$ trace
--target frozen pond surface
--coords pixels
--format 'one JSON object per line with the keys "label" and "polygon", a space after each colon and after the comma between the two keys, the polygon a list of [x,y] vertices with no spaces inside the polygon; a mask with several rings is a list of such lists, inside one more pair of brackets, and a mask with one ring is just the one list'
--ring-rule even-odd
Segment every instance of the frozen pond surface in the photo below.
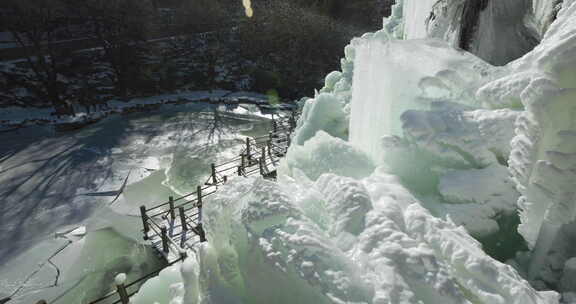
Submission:
{"label": "frozen pond surface", "polygon": [[[128,272],[129,280],[163,266],[150,249],[137,243],[140,238],[138,211],[140,205],[151,206],[164,201],[171,195],[175,196],[193,191],[197,185],[203,183],[209,174],[209,164],[231,158],[240,151],[244,136],[267,133],[267,120],[259,115],[250,114],[255,108],[226,109],[205,104],[172,106],[155,113],[143,113],[112,117],[76,132],[55,133],[47,128],[28,128],[0,135],[0,244],[0,298],[13,296],[11,303],[27,303],[45,298],[66,304],[66,297],[91,299],[106,292],[118,272]],[[58,298],[65,290],[70,290],[63,296]]]}

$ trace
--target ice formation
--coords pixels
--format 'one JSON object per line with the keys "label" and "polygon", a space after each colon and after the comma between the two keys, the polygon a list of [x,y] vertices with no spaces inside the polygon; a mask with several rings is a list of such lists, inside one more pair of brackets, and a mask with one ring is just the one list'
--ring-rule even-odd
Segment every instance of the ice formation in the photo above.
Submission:
{"label": "ice formation", "polygon": [[[280,165],[277,183],[258,178],[236,179],[222,188],[203,210],[208,239],[182,266],[182,282],[176,284],[172,303],[519,303],[569,303],[576,299],[574,239],[576,164],[576,1],[533,1],[531,7],[520,1],[398,0],[382,30],[354,39],[345,51],[340,71],[330,73],[314,98],[304,99],[303,112],[287,155]],[[489,242],[482,242],[497,235],[517,232],[500,226],[520,213],[519,232],[527,242],[529,252],[519,253],[505,264],[488,255]],[[464,43],[469,52],[453,48]],[[474,19],[458,19],[469,13]]]}

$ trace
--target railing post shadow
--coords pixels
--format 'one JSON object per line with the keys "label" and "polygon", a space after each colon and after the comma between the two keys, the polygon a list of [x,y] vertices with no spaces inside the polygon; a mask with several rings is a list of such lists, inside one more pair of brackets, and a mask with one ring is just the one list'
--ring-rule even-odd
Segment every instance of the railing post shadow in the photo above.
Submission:
{"label": "railing post shadow", "polygon": [[202,215],[202,206],[199,206],[198,209],[198,224],[196,227],[197,230],[200,238],[200,242],[205,242],[207,241],[203,227],[203,225],[202,220],[203,222]]}
{"label": "railing post shadow", "polygon": [[169,196],[169,206],[171,219],[174,221],[176,217],[175,214],[174,205],[174,201],[173,196]]}
{"label": "railing post shadow", "polygon": [[211,165],[212,179],[212,181],[214,185],[217,185],[218,181],[216,175],[216,170],[215,165],[213,162]]}
{"label": "railing post shadow", "polygon": [[251,160],[251,154],[250,139],[248,136],[246,139],[246,153],[248,164],[250,164]]}
{"label": "railing post shadow", "polygon": [[182,231],[185,232],[188,230],[186,223],[185,211],[183,206],[181,206],[178,208],[179,210],[180,219],[181,223]]}
{"label": "railing post shadow", "polygon": [[262,176],[266,175],[264,173],[263,162],[263,158],[260,158],[259,161],[259,167],[260,175]]}
{"label": "railing post shadow", "polygon": [[146,213],[146,208],[143,204],[141,207],[140,205],[140,209],[142,221],[143,226],[144,240],[149,240],[148,233],[150,229],[148,222],[148,217]]}
{"label": "railing post shadow", "polygon": [[197,196],[197,206],[202,206],[202,190],[201,186],[197,186],[197,192],[196,190]]}
{"label": "railing post shadow", "polygon": [[169,252],[168,239],[167,233],[167,229],[164,225],[163,227],[162,225],[161,230],[161,231],[162,249],[164,253],[168,253]]}

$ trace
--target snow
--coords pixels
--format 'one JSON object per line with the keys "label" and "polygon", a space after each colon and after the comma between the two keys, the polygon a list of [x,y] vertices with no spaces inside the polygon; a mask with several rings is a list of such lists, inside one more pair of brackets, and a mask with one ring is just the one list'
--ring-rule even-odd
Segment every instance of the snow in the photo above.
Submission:
{"label": "snow", "polygon": [[438,188],[441,195],[444,201],[453,204],[445,206],[449,215],[454,222],[463,226],[473,235],[479,237],[486,236],[497,233],[500,229],[496,220],[497,216],[504,214],[511,215],[516,211],[516,202],[519,195],[515,190],[513,182],[508,176],[507,168],[498,164],[494,164],[489,167],[483,169],[461,170],[453,170],[440,177]]}
{"label": "snow", "polygon": [[[138,294],[130,299],[132,304],[157,303],[168,303],[164,301],[167,298],[182,297],[184,293],[181,274],[180,270],[182,263],[178,263],[164,269],[155,277],[146,281],[146,282],[141,288]],[[175,303],[182,303],[175,300],[170,302],[170,304]]]}
{"label": "snow", "polygon": [[199,287],[186,291],[186,296],[211,302],[236,301],[255,303],[290,303],[297,302],[346,303],[354,302],[375,303],[416,303],[420,301],[431,303],[556,303],[556,293],[537,293],[510,267],[493,260],[482,251],[479,244],[463,229],[449,222],[436,218],[420,206],[420,202],[404,188],[398,178],[378,170],[361,180],[325,173],[315,183],[303,177],[294,178],[284,175],[278,184],[260,178],[236,179],[225,186],[204,209],[209,242],[199,248],[197,261],[185,275],[188,279],[198,283]]}
{"label": "snow", "polygon": [[156,204],[180,193],[187,193],[205,180],[209,172],[209,163],[187,163],[190,157],[220,162],[236,155],[245,136],[267,134],[270,123],[251,107],[242,114],[220,109],[222,135],[215,134],[213,143],[208,138],[216,105],[201,104],[169,106],[160,113],[135,114],[112,117],[77,131],[54,134],[49,128],[29,127],[0,134],[0,193],[3,203],[0,207],[0,241],[13,246],[0,246],[0,299],[14,294],[10,303],[35,303],[41,298],[51,301],[57,298],[64,302],[75,303],[78,299],[93,300],[113,289],[115,274],[126,273],[128,283],[164,265],[147,246],[141,246],[141,220],[137,216],[139,206]]}
{"label": "snow", "polygon": [[372,161],[356,148],[348,143],[338,138],[332,137],[323,131],[319,131],[313,138],[305,142],[303,146],[292,146],[293,151],[289,155],[284,163],[288,170],[298,170],[305,175],[308,179],[317,180],[322,173],[329,172],[335,173],[342,176],[346,176],[358,178],[369,175],[375,167]]}
{"label": "snow", "polygon": [[122,273],[120,273],[115,277],[115,281],[114,279],[116,285],[122,285],[126,283],[126,274]]}
{"label": "snow", "polygon": [[[193,107],[198,105],[198,102],[203,102],[220,101],[231,104],[256,104],[261,106],[268,105],[268,95],[251,92],[232,92],[224,90],[214,90],[210,91],[196,91],[184,92],[131,99],[130,101],[112,100],[107,101],[105,109],[101,109],[90,113],[85,112],[85,109],[77,109],[76,114],[72,116],[65,116],[58,118],[53,114],[53,109],[49,108],[29,108],[12,106],[8,107],[3,107],[0,113],[0,128],[3,125],[8,128],[15,125],[32,125],[38,123],[48,122],[53,124],[79,122],[89,120],[102,118],[114,113],[120,113],[126,110],[135,109],[147,105],[179,104],[183,102],[190,103],[189,106]],[[273,108],[289,107],[289,105],[283,104],[278,104]],[[250,112],[256,113],[259,111],[251,111]]]}

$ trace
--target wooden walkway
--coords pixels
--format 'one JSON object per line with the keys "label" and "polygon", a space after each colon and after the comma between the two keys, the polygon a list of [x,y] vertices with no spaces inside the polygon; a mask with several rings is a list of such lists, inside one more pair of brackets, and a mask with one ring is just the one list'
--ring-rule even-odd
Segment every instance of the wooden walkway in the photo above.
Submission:
{"label": "wooden walkway", "polygon": [[[144,240],[148,241],[166,260],[170,266],[186,258],[186,251],[199,243],[207,241],[202,222],[202,209],[205,198],[217,192],[218,188],[232,178],[259,175],[269,179],[276,179],[276,167],[280,159],[285,156],[291,140],[291,135],[296,125],[297,113],[293,112],[290,117],[272,120],[272,130],[268,135],[254,138],[246,137],[245,146],[239,156],[222,164],[210,164],[211,174],[204,184],[197,187],[196,191],[177,198],[169,197],[167,201],[151,208],[140,206]],[[162,270],[159,269],[130,283],[116,282],[116,290],[99,299],[89,302],[89,304],[105,303],[120,304],[128,304],[130,297],[138,292],[139,287],[143,281],[158,274]]]}
{"label": "wooden walkway", "polygon": [[144,238],[164,256],[167,261],[178,258],[188,249],[192,249],[198,243],[207,241],[203,227],[202,214],[202,209],[205,198],[215,193],[219,187],[232,178],[240,176],[246,177],[258,174],[265,178],[276,179],[276,167],[279,161],[285,154],[290,143],[290,136],[296,124],[296,118],[294,114],[286,118],[272,121],[272,130],[268,135],[254,138],[246,137],[245,146],[239,156],[222,164],[211,164],[211,174],[204,184],[197,186],[196,191],[177,198],[169,197],[168,201],[150,208],[140,207]]}

